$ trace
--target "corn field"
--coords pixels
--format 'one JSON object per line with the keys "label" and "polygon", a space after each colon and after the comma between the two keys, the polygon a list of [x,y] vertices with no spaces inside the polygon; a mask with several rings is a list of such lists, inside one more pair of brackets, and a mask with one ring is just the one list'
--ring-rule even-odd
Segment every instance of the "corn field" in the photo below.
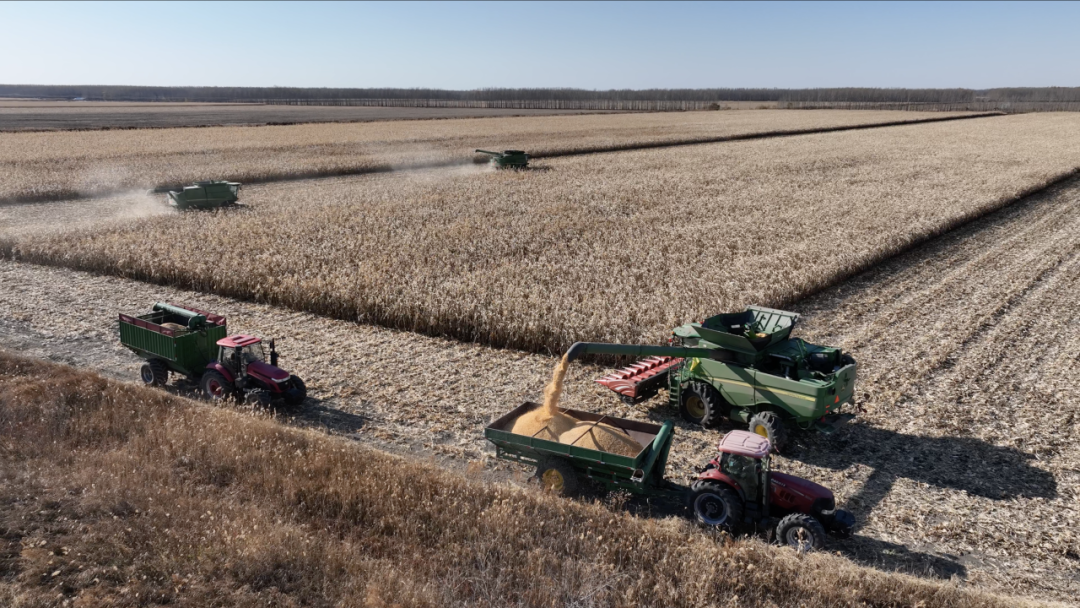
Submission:
{"label": "corn field", "polygon": [[675,325],[752,303],[781,306],[861,270],[932,235],[997,208],[1080,167],[1080,115],[1040,114],[547,160],[522,173],[466,170],[415,172],[251,187],[244,195],[251,208],[243,212],[158,216],[107,229],[8,239],[5,248],[17,258],[170,284],[407,330],[541,352],[559,352],[575,341],[656,342]]}
{"label": "corn field", "polygon": [[936,113],[823,111],[817,112],[733,111],[680,113],[498,118],[249,127],[223,127],[134,130],[7,133],[0,135],[0,203],[70,198],[162,186],[176,187],[199,180],[222,179],[245,182],[381,171],[411,167],[470,163],[474,149],[525,148],[534,155],[556,155],[569,152],[786,131],[810,130],[964,115]]}

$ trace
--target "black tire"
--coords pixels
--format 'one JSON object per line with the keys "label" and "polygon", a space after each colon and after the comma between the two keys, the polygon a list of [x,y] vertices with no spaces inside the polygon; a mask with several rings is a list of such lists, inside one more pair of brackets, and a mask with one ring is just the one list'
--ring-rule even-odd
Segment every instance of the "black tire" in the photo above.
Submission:
{"label": "black tire", "polygon": [[285,392],[285,403],[291,406],[301,405],[307,396],[306,386],[301,378],[295,375],[291,375],[290,380],[291,388]]}
{"label": "black tire", "polygon": [[680,413],[686,421],[706,427],[713,427],[719,422],[723,415],[726,404],[717,390],[711,385],[704,382],[696,381],[691,383],[683,392],[680,401]]}
{"label": "black tire", "polygon": [[743,500],[735,490],[725,484],[713,481],[701,480],[692,483],[689,504],[698,522],[705,526],[718,527],[732,531],[736,530],[743,523],[744,511]]}
{"label": "black tire", "polygon": [[782,544],[789,546],[801,552],[824,549],[826,534],[823,526],[817,519],[810,515],[801,513],[795,513],[784,517],[777,526],[777,540]]}
{"label": "black tire", "polygon": [[150,359],[140,369],[140,378],[145,385],[158,387],[163,386],[167,383],[169,370],[162,361]]}
{"label": "black tire", "polygon": [[221,401],[226,399],[232,394],[232,386],[221,373],[214,371],[206,371],[200,380],[200,388],[208,400],[215,401]]}
{"label": "black tire", "polygon": [[270,391],[262,389],[246,392],[245,398],[245,402],[252,405],[264,408],[268,407],[272,404],[273,396]]}
{"label": "black tire", "polygon": [[771,445],[772,451],[778,453],[786,447],[788,438],[788,430],[783,420],[777,413],[770,411],[762,411],[751,417],[748,423],[748,428],[751,432],[766,437],[769,441]]}
{"label": "black tire", "polygon": [[579,477],[574,468],[564,461],[556,459],[549,459],[540,461],[536,470],[536,476],[543,492],[564,496],[574,496],[578,494],[581,486]]}

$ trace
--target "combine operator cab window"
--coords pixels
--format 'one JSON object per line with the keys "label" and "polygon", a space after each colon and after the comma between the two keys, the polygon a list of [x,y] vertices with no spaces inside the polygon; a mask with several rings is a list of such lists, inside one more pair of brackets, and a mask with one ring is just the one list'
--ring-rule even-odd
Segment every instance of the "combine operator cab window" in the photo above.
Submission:
{"label": "combine operator cab window", "polygon": [[756,459],[735,454],[724,454],[721,464],[721,471],[736,480],[744,490],[748,500],[756,500],[759,486],[759,480],[761,475],[760,462]]}

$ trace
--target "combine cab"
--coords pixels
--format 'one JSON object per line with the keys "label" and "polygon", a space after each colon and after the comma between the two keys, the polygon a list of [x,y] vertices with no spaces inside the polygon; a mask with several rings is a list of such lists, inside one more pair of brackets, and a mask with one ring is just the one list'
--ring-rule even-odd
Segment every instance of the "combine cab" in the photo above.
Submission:
{"label": "combine cab", "polygon": [[485,154],[490,156],[490,163],[498,168],[513,168],[520,169],[527,168],[530,156],[522,150],[508,150],[501,152],[496,152],[477,149],[475,153]]}
{"label": "combine cab", "polygon": [[836,348],[811,344],[790,335],[800,315],[794,313],[759,307],[749,307],[741,313],[723,314],[675,328],[670,347],[583,343],[576,344],[569,350],[570,359],[588,353],[649,357],[595,381],[617,392],[624,401],[636,403],[656,395],[660,387],[668,388],[670,402],[686,420],[705,426],[715,425],[723,418],[748,425],[751,431],[768,438],[777,450],[783,449],[790,429],[815,429],[828,433],[854,416],[841,413],[841,408],[852,401],[856,376],[856,364],[853,358]]}
{"label": "combine cab", "polygon": [[167,195],[169,204],[179,210],[200,209],[211,209],[236,204],[241,184],[236,182],[220,181],[201,181],[193,185],[185,187],[178,191],[169,191]]}

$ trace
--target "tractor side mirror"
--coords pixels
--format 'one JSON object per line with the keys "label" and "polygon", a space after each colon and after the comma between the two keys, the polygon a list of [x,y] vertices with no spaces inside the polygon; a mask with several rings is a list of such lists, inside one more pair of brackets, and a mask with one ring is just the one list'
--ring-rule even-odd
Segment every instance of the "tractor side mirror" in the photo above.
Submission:
{"label": "tractor side mirror", "polygon": [[279,366],[278,365],[278,354],[275,347],[275,340],[271,339],[269,342],[270,352],[270,364],[275,367]]}

